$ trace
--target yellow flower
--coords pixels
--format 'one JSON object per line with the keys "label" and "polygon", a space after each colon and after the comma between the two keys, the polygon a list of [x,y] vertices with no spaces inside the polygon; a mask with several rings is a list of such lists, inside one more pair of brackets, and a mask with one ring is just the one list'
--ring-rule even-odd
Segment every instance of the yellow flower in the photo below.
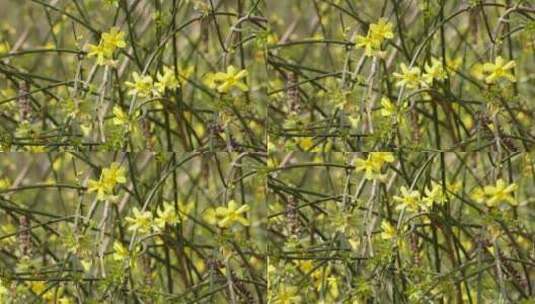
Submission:
{"label": "yellow flower", "polygon": [[168,202],[164,202],[163,207],[163,209],[158,209],[156,213],[157,213],[157,216],[154,221],[154,226],[156,230],[162,230],[164,229],[166,225],[174,225],[180,222],[180,220],[174,206],[170,203]]}
{"label": "yellow flower", "polygon": [[204,219],[211,224],[215,224],[221,228],[227,228],[231,227],[235,223],[239,223],[247,227],[251,223],[242,215],[250,209],[248,205],[237,206],[239,205],[233,200],[228,202],[227,207],[219,207],[215,209],[211,208],[207,210],[205,214]]}
{"label": "yellow flower", "polygon": [[393,153],[389,152],[371,152],[369,156],[370,159],[374,162],[381,166],[385,163],[391,163],[395,161],[395,159]]}
{"label": "yellow flower", "polygon": [[100,180],[89,180],[88,183],[88,193],[95,192],[97,193],[97,199],[100,200],[106,200],[110,198],[110,196],[107,189],[105,184]]}
{"label": "yellow flower", "polygon": [[9,189],[11,186],[11,179],[10,181],[9,177],[5,177],[1,179],[0,180],[0,190],[2,190]]}
{"label": "yellow flower", "polygon": [[52,300],[54,296],[54,292],[50,289],[47,288],[47,286],[46,281],[34,281],[30,283],[29,282],[30,288],[35,294],[39,295],[45,300]]}
{"label": "yellow flower", "polygon": [[339,296],[340,295],[338,286],[339,284],[339,278],[333,275],[332,275],[327,278],[327,295],[328,303],[330,303],[335,302],[335,301]]}
{"label": "yellow flower", "polygon": [[431,189],[427,188],[425,190],[425,198],[424,196],[423,201],[428,207],[432,206],[433,203],[442,204],[446,202],[447,198],[442,186],[442,185],[432,182],[432,186]]}
{"label": "yellow flower", "polygon": [[428,64],[430,63],[426,63],[424,67],[425,72],[422,76],[424,82],[430,85],[432,84],[434,80],[438,80],[442,81],[446,79],[447,75],[445,70],[441,61],[435,58],[431,58],[431,65]]}
{"label": "yellow flower", "polygon": [[108,167],[109,168],[104,168],[101,175],[106,184],[107,184],[111,186],[112,189],[115,184],[119,183],[123,184],[126,183],[125,170],[125,169],[121,167],[119,163],[115,162]]}
{"label": "yellow flower", "polygon": [[453,72],[454,71],[458,71],[461,66],[462,62],[463,62],[461,57],[452,58],[448,57],[446,59],[446,65],[447,69]]}
{"label": "yellow flower", "polygon": [[406,110],[408,106],[407,103],[403,103],[400,107],[397,106],[386,96],[381,99],[381,106],[383,107],[380,112],[383,117],[394,117],[398,123],[401,122],[402,118],[403,118],[401,114]]}
{"label": "yellow flower", "polygon": [[88,44],[89,49],[88,56],[89,57],[97,56],[97,65],[104,65],[110,63],[113,56],[114,51],[118,48],[123,48],[127,46],[124,40],[124,32],[119,31],[119,29],[113,26],[108,33],[103,33],[100,41],[98,45]]}
{"label": "yellow flower", "polygon": [[9,294],[9,290],[5,287],[2,281],[2,279],[0,279],[0,303],[8,303],[8,299],[7,298]]}
{"label": "yellow flower", "polygon": [[304,137],[300,139],[299,138],[298,143],[299,147],[305,151],[307,151],[311,149],[314,145],[313,138],[311,137]]}
{"label": "yellow flower", "polygon": [[159,71],[156,77],[158,81],[155,83],[155,87],[158,93],[163,94],[164,94],[166,89],[168,90],[172,90],[177,88],[180,86],[180,82],[175,73],[172,69],[164,65],[163,69],[163,73],[162,75]]}
{"label": "yellow flower", "polygon": [[118,31],[120,30],[116,27],[112,27],[108,33],[103,33],[101,39],[101,43],[108,49],[112,52],[117,48],[124,48],[126,47],[126,43],[124,40],[124,32]]}
{"label": "yellow flower", "polygon": [[146,97],[150,96],[150,95],[153,90],[153,80],[151,76],[150,75],[140,76],[137,72],[133,72],[132,76],[133,78],[133,82],[125,82],[126,86],[130,87],[131,88],[128,93],[128,94],[133,95],[137,95],[141,97]]}
{"label": "yellow flower", "polygon": [[402,186],[400,189],[401,193],[401,196],[395,196],[393,197],[394,201],[398,202],[401,204],[396,207],[397,210],[405,208],[410,211],[416,212],[420,206],[421,199],[420,194],[421,193],[416,190],[409,191],[406,187]]}
{"label": "yellow flower", "polygon": [[289,286],[282,284],[281,284],[277,290],[275,295],[270,303],[277,304],[292,304],[301,303],[302,299],[302,298],[298,293],[298,288],[294,286]]}
{"label": "yellow flower", "polygon": [[295,260],[294,262],[299,269],[304,273],[307,274],[311,272],[314,268],[314,261],[312,260]]}
{"label": "yellow flower", "polygon": [[357,159],[355,163],[355,167],[357,172],[364,171],[365,173],[365,178],[370,180],[375,179],[383,179],[385,176],[381,174],[381,169],[384,163],[389,163],[394,162],[394,155],[390,152],[370,152],[366,160],[362,159]]}
{"label": "yellow flower", "polygon": [[248,91],[248,87],[245,83],[240,80],[248,75],[247,70],[237,70],[234,66],[230,65],[227,69],[226,73],[220,72],[216,73],[213,77],[213,81],[218,82],[217,90],[222,93],[226,93],[233,87],[235,87],[242,91]]}
{"label": "yellow flower", "polygon": [[365,51],[365,55],[370,57],[376,55],[380,46],[381,42],[375,39],[374,39],[368,35],[365,36],[357,35],[356,40],[356,44],[357,48],[363,48]]}
{"label": "yellow flower", "polygon": [[391,101],[388,97],[383,97],[381,100],[381,104],[383,107],[383,109],[381,111],[381,115],[387,117],[394,115],[397,112],[396,107]]}
{"label": "yellow flower", "polygon": [[180,85],[182,85],[190,78],[193,73],[195,69],[195,66],[191,65],[190,66],[182,67],[179,71],[179,81]]}
{"label": "yellow flower", "polygon": [[126,126],[127,130],[131,132],[135,130],[137,126],[136,121],[140,116],[142,114],[138,111],[135,112],[134,117],[129,117],[127,113],[123,111],[121,107],[117,105],[115,105],[112,111],[114,115],[114,117],[112,120],[114,125]]}
{"label": "yellow flower", "polygon": [[475,78],[478,80],[482,80],[485,79],[485,73],[483,68],[483,64],[477,63],[473,65],[470,71],[470,74]]}
{"label": "yellow flower", "polygon": [[381,224],[381,228],[382,230],[381,235],[382,239],[386,240],[391,239],[396,237],[396,228],[392,225],[386,220],[383,220]]}
{"label": "yellow flower", "polygon": [[211,89],[215,89],[217,87],[217,83],[214,76],[216,75],[213,73],[208,73],[204,75],[203,80],[203,84],[207,86],[207,87]]}
{"label": "yellow flower", "polygon": [[115,117],[113,119],[113,123],[116,125],[125,125],[130,123],[128,122],[130,122],[127,114],[122,110],[120,106],[116,105],[115,105],[113,109],[113,113]]}
{"label": "yellow flower", "polygon": [[129,224],[128,230],[133,231],[138,231],[141,233],[147,233],[151,230],[151,226],[153,217],[151,212],[147,211],[141,211],[135,206],[132,211],[133,213],[133,217],[126,217],[125,219]]}
{"label": "yellow flower", "polygon": [[421,84],[425,84],[421,77],[421,72],[420,68],[416,67],[409,68],[402,62],[400,66],[401,68],[401,73],[394,72],[393,75],[394,77],[399,79],[396,84],[396,86],[405,86],[410,89],[417,88]]}
{"label": "yellow flower", "polygon": [[501,78],[504,78],[512,82],[516,82],[515,76],[507,70],[513,69],[516,65],[513,60],[506,62],[501,56],[497,56],[494,63],[489,62],[484,64],[482,68],[484,72],[489,74],[485,80],[488,84],[494,83]]}
{"label": "yellow flower", "polygon": [[502,179],[498,179],[495,186],[493,185],[488,185],[482,188],[484,189],[479,188],[475,190],[472,194],[472,198],[476,201],[480,203],[485,202],[487,206],[492,207],[498,206],[497,205],[502,202],[506,202],[515,207],[518,203],[511,194],[517,189],[517,185],[514,183],[508,184]]}
{"label": "yellow flower", "polygon": [[369,30],[369,35],[375,39],[379,40],[392,39],[394,36],[393,31],[392,33],[393,26],[392,24],[388,22],[383,18],[381,18],[378,22],[374,24],[374,23],[371,24]]}
{"label": "yellow flower", "polygon": [[0,43],[0,54],[5,54],[9,52],[10,50],[10,45],[8,41],[4,41]]}
{"label": "yellow flower", "polygon": [[89,46],[88,57],[93,57],[94,55],[97,59],[96,63],[99,65],[105,65],[107,61],[107,60],[111,58],[112,54],[108,53],[108,51],[101,42],[100,44],[96,45],[94,45],[90,44]]}
{"label": "yellow flower", "polygon": [[195,203],[193,201],[187,202],[179,201],[178,204],[178,210],[179,214],[180,214],[187,217],[195,207]]}
{"label": "yellow flower", "polygon": [[115,241],[113,245],[114,252],[112,256],[114,260],[119,261],[125,260],[125,259],[129,257],[129,253],[127,248],[124,246],[123,246],[121,242],[117,241]]}
{"label": "yellow flower", "polygon": [[356,40],[356,46],[359,48],[365,48],[365,56],[371,56],[380,55],[380,51],[381,45],[385,39],[391,39],[395,36],[392,31],[393,25],[385,20],[386,19],[381,18],[376,24],[372,23],[369,28],[368,32],[366,36],[357,35]]}
{"label": "yellow flower", "polygon": [[449,192],[456,193],[460,191],[461,189],[462,184],[459,182],[449,182],[446,186],[446,187]]}
{"label": "yellow flower", "polygon": [[109,168],[104,168],[100,176],[99,180],[94,180],[90,179],[88,182],[88,193],[97,192],[97,199],[100,200],[113,199],[112,193],[114,188],[116,184],[121,183],[121,184],[126,183],[125,169],[121,167],[119,163],[113,162]]}
{"label": "yellow flower", "polygon": [[58,303],[61,304],[73,304],[74,302],[70,298],[64,297],[62,297],[58,299]]}

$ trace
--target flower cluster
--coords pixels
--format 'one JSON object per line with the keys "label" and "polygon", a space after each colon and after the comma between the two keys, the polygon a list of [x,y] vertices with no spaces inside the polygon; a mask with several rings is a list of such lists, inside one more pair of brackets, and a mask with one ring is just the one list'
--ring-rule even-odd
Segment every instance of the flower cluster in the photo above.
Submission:
{"label": "flower cluster", "polygon": [[90,179],[88,183],[88,192],[96,192],[98,200],[114,200],[117,198],[113,194],[114,187],[118,184],[122,184],[126,183],[125,173],[125,169],[121,167],[119,163],[114,162],[108,168],[104,168],[100,176],[99,180],[94,180]]}
{"label": "flower cluster", "polygon": [[405,186],[401,186],[400,190],[401,194],[400,196],[393,196],[394,201],[400,204],[395,208],[399,210],[404,209],[415,212],[422,206],[421,202],[421,195],[419,191],[415,190],[408,190]]}
{"label": "flower cluster", "polygon": [[209,73],[205,76],[204,81],[206,85],[210,88],[215,89],[221,93],[227,93],[234,87],[244,92],[249,90],[248,85],[241,80],[246,77],[247,77],[248,73],[246,69],[240,70],[231,65],[227,67],[226,72]]}
{"label": "flower cluster", "polygon": [[204,218],[207,222],[213,225],[216,225],[221,228],[228,228],[232,227],[236,222],[244,226],[249,226],[250,224],[249,220],[243,216],[245,212],[249,211],[249,205],[243,205],[239,206],[234,200],[230,200],[227,205],[227,207],[219,206],[221,207],[207,209],[205,213]]}
{"label": "flower cluster", "polygon": [[369,28],[368,32],[366,36],[357,35],[356,40],[356,47],[365,49],[365,56],[373,56],[382,55],[381,46],[384,41],[388,39],[393,39],[394,35],[392,31],[393,25],[384,19],[380,19],[376,24],[372,23]]}
{"label": "flower cluster", "polygon": [[489,62],[482,64],[475,64],[472,69],[472,75],[480,80],[484,79],[487,84],[492,84],[496,83],[499,79],[504,79],[508,80],[512,82],[516,82],[515,76],[509,71],[516,67],[516,64],[514,60],[506,61],[502,56],[497,56],[494,62]]}
{"label": "flower cluster", "polygon": [[498,179],[495,185],[487,185],[482,188],[478,188],[472,192],[472,197],[476,202],[481,203],[485,203],[489,207],[497,207],[501,203],[508,203],[511,205],[516,206],[518,203],[512,195],[517,188],[517,185],[514,183],[508,184],[502,179]]}
{"label": "flower cluster", "polygon": [[136,231],[142,234],[150,233],[148,232],[153,231],[159,232],[164,230],[166,226],[170,226],[178,224],[180,220],[178,213],[175,208],[172,204],[168,202],[164,202],[161,208],[156,210],[156,217],[153,217],[153,214],[149,211],[144,211],[140,210],[136,207],[132,209],[133,215],[125,218],[126,221],[129,225],[128,230],[132,231]]}
{"label": "flower cluster", "polygon": [[132,75],[133,81],[128,81],[124,84],[129,88],[128,95],[135,95],[144,98],[152,96],[163,96],[167,90],[173,90],[179,88],[181,83],[178,76],[173,69],[167,66],[163,66],[163,72],[158,72],[156,76],[156,81],[149,75],[141,75],[137,72],[133,72]]}
{"label": "flower cluster", "polygon": [[89,44],[88,46],[89,48],[88,57],[97,57],[97,65],[109,65],[113,64],[113,55],[116,49],[126,47],[126,43],[124,40],[124,32],[120,31],[117,27],[112,27],[108,33],[103,33],[100,41],[98,45]]}
{"label": "flower cluster", "polygon": [[401,69],[401,73],[396,72],[392,73],[395,78],[400,79],[396,82],[396,86],[404,86],[410,89],[414,89],[420,86],[427,87],[431,86],[435,81],[442,81],[447,78],[447,74],[442,62],[436,58],[432,58],[430,66],[428,62],[424,65],[424,74],[419,67],[407,67],[406,63],[401,63],[400,67]]}
{"label": "flower cluster", "polygon": [[394,162],[394,158],[393,153],[389,152],[372,152],[368,154],[367,159],[357,159],[355,165],[357,172],[364,171],[365,174],[365,178],[370,180],[377,179],[381,180],[384,179],[385,175],[381,173],[381,169],[385,163],[390,163]]}
{"label": "flower cluster", "polygon": [[141,114],[139,110],[133,113],[135,114],[129,115],[124,111],[123,110],[119,105],[115,105],[112,111],[114,115],[114,117],[112,121],[114,125],[121,126],[125,126],[127,131],[132,132],[138,131],[137,130],[137,124],[135,123],[139,118]]}
{"label": "flower cluster", "polygon": [[404,186],[400,187],[401,196],[393,196],[394,201],[398,202],[400,204],[395,208],[399,210],[404,209],[413,212],[424,211],[428,211],[434,204],[441,205],[447,202],[447,198],[446,191],[452,191],[454,185],[451,185],[444,189],[441,184],[434,182],[431,182],[431,187],[426,187],[424,191],[424,196],[417,190],[408,189]]}

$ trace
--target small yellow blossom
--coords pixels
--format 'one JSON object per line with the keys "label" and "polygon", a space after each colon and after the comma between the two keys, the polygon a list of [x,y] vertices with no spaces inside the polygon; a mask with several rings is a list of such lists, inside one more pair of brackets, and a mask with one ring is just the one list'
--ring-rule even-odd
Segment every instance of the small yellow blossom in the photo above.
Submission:
{"label": "small yellow blossom", "polygon": [[392,102],[389,98],[385,96],[381,100],[381,104],[382,108],[380,112],[380,114],[384,117],[393,117],[398,123],[402,121],[403,118],[402,113],[407,110],[408,106],[407,103],[404,103],[400,106],[398,106]]}
{"label": "small yellow blossom", "polygon": [[5,177],[1,179],[0,180],[0,190],[2,190],[9,189],[11,186],[11,179],[10,181],[9,177]]}
{"label": "small yellow blossom", "polygon": [[447,57],[446,60],[446,67],[450,72],[454,72],[459,70],[463,61],[461,57],[457,57],[453,58]]}
{"label": "small yellow blossom", "polygon": [[387,117],[389,117],[395,114],[396,114],[397,110],[396,107],[391,101],[388,97],[383,97],[381,100],[381,104],[383,108],[381,110],[381,115]]}
{"label": "small yellow blossom", "polygon": [[479,63],[475,63],[470,70],[470,74],[475,78],[478,80],[482,80],[485,79],[485,72],[483,68],[483,64]]}
{"label": "small yellow blossom", "polygon": [[179,201],[178,203],[179,209],[179,213],[185,216],[188,216],[191,212],[195,206],[195,204],[193,201],[187,202]]}
{"label": "small yellow blossom", "polygon": [[392,32],[393,27],[392,23],[388,22],[383,18],[381,18],[378,22],[374,24],[374,23],[371,24],[369,30],[369,35],[378,40],[393,39],[394,37],[393,30]]}
{"label": "small yellow blossom", "polygon": [[447,78],[447,74],[445,70],[441,61],[435,58],[431,58],[431,65],[428,63],[425,64],[424,69],[425,73],[422,76],[423,80],[426,84],[430,85],[436,80],[442,81],[446,79]]}
{"label": "small yellow blossom", "polygon": [[391,39],[395,36],[392,31],[393,25],[385,20],[381,18],[376,24],[372,23],[369,28],[368,32],[366,36],[357,35],[356,40],[356,47],[365,49],[365,56],[374,56],[382,54],[380,53],[381,44],[387,39]]}
{"label": "small yellow blossom", "polygon": [[217,91],[221,93],[227,93],[233,86],[244,92],[248,91],[248,87],[245,83],[240,80],[244,78],[248,75],[247,70],[237,70],[234,66],[230,65],[227,69],[226,73],[222,72],[215,73],[212,80],[218,83],[217,87]]}
{"label": "small yellow blossom", "polygon": [[314,145],[314,142],[312,137],[304,137],[300,139],[299,138],[298,143],[299,147],[305,151],[309,151]]}
{"label": "small yellow blossom", "polygon": [[215,79],[215,73],[208,73],[204,75],[202,81],[204,85],[211,89],[216,89],[217,85],[217,83]]}
{"label": "small yellow blossom", "polygon": [[61,304],[72,304],[74,303],[72,299],[67,297],[62,297],[58,299],[58,303]]}
{"label": "small yellow blossom", "polygon": [[365,52],[364,54],[369,57],[373,56],[378,53],[378,49],[379,49],[381,43],[369,36],[370,35],[364,36],[358,35],[356,38],[356,44],[357,48],[363,48]]}
{"label": "small yellow blossom", "polygon": [[179,80],[181,85],[189,79],[193,74],[195,70],[195,66],[194,65],[191,65],[187,66],[183,66],[179,71]]}
{"label": "small yellow blossom", "polygon": [[114,50],[117,48],[125,48],[126,46],[126,42],[124,41],[124,37],[125,33],[121,31],[116,27],[112,27],[109,32],[105,33],[103,33],[101,38],[101,42],[107,49]]}
{"label": "small yellow blossom", "polygon": [[339,287],[338,289],[339,282],[339,278],[333,275],[329,275],[325,280],[321,279],[315,282],[317,291],[323,296],[317,304],[322,304],[335,303],[339,295]]}
{"label": "small yellow blossom", "polygon": [[382,239],[387,240],[391,239],[396,237],[396,228],[392,225],[386,220],[383,220],[381,224],[381,230],[382,228],[381,237]]}
{"label": "small yellow blossom", "polygon": [[114,252],[112,256],[114,260],[119,261],[125,260],[129,256],[129,252],[127,248],[120,242],[119,241],[115,241],[113,245]]}
{"label": "small yellow blossom", "polygon": [[134,132],[136,129],[138,125],[136,123],[137,120],[141,115],[140,111],[136,111],[133,115],[133,117],[131,117],[124,111],[122,109],[119,105],[115,105],[112,111],[114,115],[114,117],[112,121],[114,125],[124,126],[130,132]]}
{"label": "small yellow blossom", "polygon": [[370,152],[366,160],[362,159],[357,159],[355,163],[355,167],[357,172],[364,171],[365,173],[365,178],[370,180],[375,179],[383,179],[385,176],[381,174],[381,169],[385,163],[389,163],[394,162],[394,155],[390,152]]}
{"label": "small yellow blossom", "polygon": [[483,189],[477,188],[472,194],[472,198],[476,201],[480,203],[484,203],[490,207],[496,207],[500,203],[505,202],[511,205],[516,206],[518,203],[512,195],[517,188],[517,186],[515,183],[507,184],[503,179],[499,179],[496,181],[496,185],[488,185],[483,187]]}
{"label": "small yellow blossom", "polygon": [[439,183],[432,182],[432,185],[430,189],[426,188],[424,192],[426,196],[421,200],[429,207],[431,207],[433,203],[442,204],[444,204],[447,200],[447,198],[442,186],[443,185],[437,184]]}
{"label": "small yellow blossom", "polygon": [[227,207],[217,207],[216,209],[210,208],[205,213],[204,219],[211,224],[215,224],[221,228],[228,228],[237,223],[247,226],[251,223],[242,215],[249,210],[249,206],[245,205],[239,206],[234,200],[228,201]]}
{"label": "small yellow blossom", "polygon": [[421,196],[419,191],[415,190],[409,190],[405,187],[403,186],[400,188],[401,196],[394,196],[393,198],[395,202],[401,203],[395,208],[399,210],[405,208],[410,211],[416,212],[421,205]]}
{"label": "small yellow blossom", "polygon": [[151,229],[153,217],[151,211],[141,211],[135,206],[132,211],[134,216],[130,217],[126,217],[125,220],[129,225],[128,230],[133,231],[138,231],[141,233],[148,233]]}
{"label": "small yellow blossom", "polygon": [[163,207],[162,209],[158,209],[156,213],[157,213],[157,216],[154,221],[154,226],[156,230],[162,230],[164,229],[166,225],[173,225],[178,224],[180,220],[174,206],[170,203],[168,202],[164,202]]}
{"label": "small yellow blossom", "polygon": [[133,82],[126,81],[125,83],[130,89],[127,94],[133,95],[137,95],[140,97],[146,97],[150,96],[153,91],[153,78],[149,75],[140,76],[137,72],[133,72],[132,76],[133,78]]}
{"label": "small yellow blossom", "polygon": [[385,163],[391,163],[395,161],[395,159],[393,153],[389,152],[371,152],[369,158],[374,162],[381,165],[379,166],[381,166]]}
{"label": "small yellow blossom", "polygon": [[117,48],[122,48],[126,47],[126,43],[124,40],[124,32],[119,31],[119,29],[115,27],[112,27],[109,32],[102,34],[101,39],[98,45],[89,44],[88,47],[89,48],[88,57],[93,57],[94,55],[97,59],[97,65],[104,65],[109,64],[112,60],[113,54]]}
{"label": "small yellow blossom", "polygon": [[116,125],[126,125],[130,123],[130,121],[128,115],[124,112],[120,106],[116,105],[115,105],[113,109],[113,113],[115,117],[113,119],[113,123]]}
{"label": "small yellow blossom", "polygon": [[505,59],[498,55],[494,63],[489,62],[484,64],[482,68],[484,72],[488,74],[488,75],[485,79],[486,82],[490,84],[494,83],[501,78],[504,78],[512,82],[516,82],[515,76],[507,70],[513,69],[516,65],[513,60],[506,62]]}
{"label": "small yellow blossom", "polygon": [[0,303],[8,303],[8,299],[9,291],[4,285],[2,281],[2,279],[0,279]]}
{"label": "small yellow blossom", "polygon": [[279,286],[278,290],[275,291],[275,294],[270,303],[277,304],[294,304],[301,303],[302,299],[302,298],[298,293],[298,288],[294,286],[289,286],[283,284]]}
{"label": "small yellow blossom", "polygon": [[170,68],[164,65],[163,70],[163,74],[159,72],[158,73],[156,77],[157,78],[157,82],[155,83],[155,87],[158,93],[160,94],[164,94],[166,89],[167,90],[172,90],[177,88],[180,86],[180,82],[177,76],[174,71]]}
{"label": "small yellow blossom", "polygon": [[99,65],[105,65],[108,59],[112,56],[104,46],[103,44],[94,45],[90,44],[88,47],[89,49],[88,53],[88,57],[93,57],[94,55],[97,59],[96,63]]}
{"label": "small yellow blossom", "polygon": [[303,273],[307,274],[311,272],[314,268],[314,261],[312,260],[296,260],[294,261],[296,265]]}
{"label": "small yellow blossom", "polygon": [[9,41],[4,41],[0,43],[0,55],[3,54],[5,54],[9,52],[10,50],[10,46],[8,42]]}
{"label": "small yellow blossom", "polygon": [[420,68],[416,67],[408,68],[405,63],[401,63],[400,67],[401,69],[401,73],[394,72],[393,75],[394,77],[399,79],[396,84],[396,86],[405,86],[410,89],[417,88],[419,85],[424,84],[423,80],[421,77],[421,72]]}
{"label": "small yellow blossom", "polygon": [[114,162],[110,166],[109,168],[104,168],[100,176],[99,180],[94,180],[90,179],[88,182],[88,193],[97,192],[97,199],[102,200],[113,199],[112,193],[114,188],[116,184],[122,184],[126,183],[125,169],[121,167],[118,163]]}
{"label": "small yellow blossom", "polygon": [[94,192],[98,193],[97,194],[97,199],[102,200],[106,200],[108,195],[108,192],[106,186],[102,181],[103,180],[89,180],[87,189],[89,193]]}
{"label": "small yellow blossom", "polygon": [[107,168],[102,169],[102,174],[103,180],[107,182],[106,183],[115,185],[115,184],[119,183],[123,184],[126,183],[125,170],[122,166],[121,168],[120,163],[114,162]]}

